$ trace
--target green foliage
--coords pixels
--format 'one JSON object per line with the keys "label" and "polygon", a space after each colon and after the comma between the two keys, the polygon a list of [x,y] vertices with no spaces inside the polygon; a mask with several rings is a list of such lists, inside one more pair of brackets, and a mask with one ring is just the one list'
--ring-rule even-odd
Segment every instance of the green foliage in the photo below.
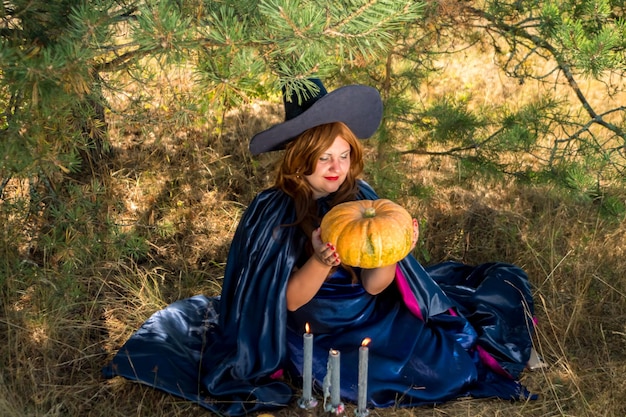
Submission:
{"label": "green foliage", "polygon": [[615,221],[618,219],[624,218],[626,215],[626,204],[623,195],[618,194],[614,195],[607,192],[603,192],[603,194],[599,196],[600,206],[600,212],[604,218]]}
{"label": "green foliage", "polygon": [[498,163],[496,159],[480,153],[475,156],[469,156],[458,159],[457,169],[459,178],[465,181],[471,181],[479,179],[501,179],[503,176],[503,164]]}
{"label": "green foliage", "polygon": [[129,21],[133,42],[138,46],[136,51],[149,53],[157,59],[164,58],[164,63],[178,62],[185,59],[189,52],[188,48],[196,48],[195,35],[189,28],[193,26],[193,16],[185,15],[183,10],[181,10],[177,2],[163,1],[149,2],[141,4],[133,14],[135,19]]}
{"label": "green foliage", "polygon": [[366,167],[367,180],[374,188],[381,197],[387,198],[392,200],[396,200],[401,196],[406,194],[406,177],[399,168],[400,164],[398,160],[398,156],[392,154],[383,160],[373,161],[370,165]]}
{"label": "green foliage", "polygon": [[624,63],[623,54],[620,50],[624,41],[619,29],[620,22],[616,22],[617,30],[611,21],[610,5],[608,1],[584,2],[578,9],[569,14],[564,14],[563,10],[559,10],[560,15],[559,24],[554,26],[553,36],[556,41],[560,43],[565,58],[584,73],[598,79],[607,68],[615,68],[619,65]]}
{"label": "green foliage", "polygon": [[[2,55],[5,59],[0,62],[0,76],[4,119],[2,153],[10,157],[0,159],[0,175],[26,177],[42,172],[51,177],[57,172],[69,173],[76,172],[82,163],[79,152],[89,152],[89,148],[99,127],[96,122],[94,103],[98,85],[89,64],[97,52],[92,49],[90,41],[100,31],[90,32],[92,27],[84,21],[77,22],[71,7],[75,2],[62,1],[35,7],[17,1],[11,5],[5,3],[4,22],[6,26],[2,38]],[[93,23],[94,12],[90,11]]]}
{"label": "green foliage", "polygon": [[443,98],[440,102],[435,103],[432,107],[426,109],[422,114],[422,119],[430,125],[429,136],[434,142],[446,145],[455,144],[460,144],[464,146],[475,144],[475,132],[483,124],[477,115],[468,110],[466,102],[447,98]]}
{"label": "green foliage", "polygon": [[555,123],[549,118],[546,117],[547,114],[553,114],[557,110],[560,103],[552,97],[546,95],[524,104],[519,108],[515,109],[513,108],[505,109],[501,118],[502,132],[500,136],[500,140],[503,145],[503,150],[515,152],[528,153],[534,152],[542,145],[538,142],[549,135]]}
{"label": "green foliage", "polygon": [[113,242],[113,246],[117,250],[108,256],[123,258],[124,259],[130,259],[137,262],[145,261],[149,252],[149,247],[145,238],[136,232],[122,233],[117,234]]}
{"label": "green foliage", "polygon": [[259,9],[260,15],[263,19],[261,27],[266,31],[266,37],[277,41],[276,45],[281,48],[271,47],[268,52],[272,62],[278,65],[277,73],[292,77],[297,75],[318,72],[322,74],[328,71],[329,64],[336,68],[337,63],[328,60],[327,56],[334,56],[333,51],[338,51],[334,58],[351,60],[364,56],[375,56],[387,46],[391,39],[390,32],[398,30],[404,22],[415,20],[422,3],[400,2],[387,0],[367,3],[356,1],[334,1],[326,4],[310,1],[273,0],[260,2]]}
{"label": "green foliage", "polygon": [[626,214],[626,204],[624,198],[624,192],[625,188],[623,183],[617,183],[613,186],[602,186],[600,173],[602,170],[601,159],[588,158],[585,162],[570,162],[558,164],[548,171],[536,173],[532,181],[537,184],[548,184],[557,185],[563,196],[574,205],[594,205],[601,216],[611,222],[619,222]]}
{"label": "green foliage", "polygon": [[589,194],[589,191],[597,187],[597,179],[593,173],[589,171],[582,166],[575,164],[569,164],[563,167],[564,171],[561,175],[566,186],[579,192]]}

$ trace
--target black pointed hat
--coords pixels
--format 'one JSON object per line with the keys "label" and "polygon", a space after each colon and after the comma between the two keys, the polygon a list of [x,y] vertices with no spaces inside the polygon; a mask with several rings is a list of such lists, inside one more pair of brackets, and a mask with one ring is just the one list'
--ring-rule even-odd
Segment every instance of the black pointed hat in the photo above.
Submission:
{"label": "black pointed hat", "polygon": [[318,86],[318,91],[310,93],[300,101],[295,91],[291,96],[287,97],[283,88],[283,99],[285,110],[285,121],[269,128],[253,136],[250,142],[250,150],[253,155],[283,149],[286,144],[308,129],[324,124],[335,122],[344,122],[360,140],[369,138],[377,129],[382,119],[382,102],[379,92],[374,88],[363,85],[350,85],[339,88],[328,93],[319,79],[310,79]]}

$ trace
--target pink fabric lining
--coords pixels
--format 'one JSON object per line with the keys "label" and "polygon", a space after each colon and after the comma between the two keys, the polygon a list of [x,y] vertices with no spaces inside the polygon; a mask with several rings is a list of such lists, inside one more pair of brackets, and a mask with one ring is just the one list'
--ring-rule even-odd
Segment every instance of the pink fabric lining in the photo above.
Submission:
{"label": "pink fabric lining", "polygon": [[270,379],[282,379],[284,375],[284,371],[281,367],[281,369],[279,369],[272,374],[270,375]]}
{"label": "pink fabric lining", "polygon": [[399,289],[404,302],[408,309],[417,317],[422,320],[424,320],[420,307],[411,290],[409,286],[408,282],[406,278],[403,274],[399,266],[396,266],[396,282]]}
{"label": "pink fabric lining", "polygon": [[478,345],[477,344],[476,349],[482,362],[488,367],[495,372],[508,378],[513,379],[512,375],[502,367],[492,355],[488,353],[485,349]]}
{"label": "pink fabric lining", "polygon": [[[506,377],[513,379],[509,372],[504,369],[496,359],[483,348],[476,344],[476,349],[479,355],[480,360],[488,367],[497,373]],[[448,311],[450,315],[455,316],[459,316],[453,308],[450,308]]]}

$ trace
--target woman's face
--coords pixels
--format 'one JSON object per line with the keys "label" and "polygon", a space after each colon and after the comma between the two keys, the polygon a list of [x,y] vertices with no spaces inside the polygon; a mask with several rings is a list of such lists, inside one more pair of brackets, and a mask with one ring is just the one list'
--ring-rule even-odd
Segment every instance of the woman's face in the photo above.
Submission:
{"label": "woman's face", "polygon": [[306,181],[308,182],[312,189],[315,200],[316,199],[326,196],[338,190],[345,180],[350,169],[350,145],[341,136],[337,136],[332,144],[319,158],[316,164],[315,171],[310,175],[305,176]]}

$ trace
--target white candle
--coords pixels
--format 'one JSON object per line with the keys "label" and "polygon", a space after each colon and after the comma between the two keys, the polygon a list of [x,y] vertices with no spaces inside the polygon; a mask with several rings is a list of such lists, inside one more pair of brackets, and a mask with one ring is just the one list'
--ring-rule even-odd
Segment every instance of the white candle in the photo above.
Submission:
{"label": "white candle", "polygon": [[[330,412],[336,415],[342,415],[345,408],[340,398],[340,351],[330,348],[327,365],[327,373],[323,381],[324,403],[325,411]],[[330,401],[326,401],[329,399],[330,397]]]}
{"label": "white candle", "polygon": [[303,365],[302,372],[303,382],[301,406],[307,408],[315,405],[310,403],[312,403],[312,360],[313,338],[313,334],[309,330],[309,324],[307,323],[305,327],[305,332],[303,335]]}
{"label": "white candle", "polygon": [[339,408],[341,404],[340,397],[340,352],[337,350],[331,349],[329,353],[330,368],[331,372],[330,387],[330,392],[331,406],[335,409]]}
{"label": "white candle", "polygon": [[360,417],[364,417],[368,414],[367,403],[368,365],[368,348],[367,346],[371,340],[370,338],[365,338],[362,342],[362,344],[359,350],[358,384],[358,398],[356,415]]}

